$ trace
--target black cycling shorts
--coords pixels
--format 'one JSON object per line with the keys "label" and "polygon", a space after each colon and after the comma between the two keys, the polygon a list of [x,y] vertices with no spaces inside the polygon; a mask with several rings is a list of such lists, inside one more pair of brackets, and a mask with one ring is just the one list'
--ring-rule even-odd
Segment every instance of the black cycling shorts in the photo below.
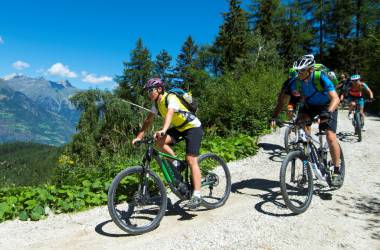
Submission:
{"label": "black cycling shorts", "polygon": [[185,140],[186,144],[186,155],[191,155],[198,156],[200,150],[202,137],[203,135],[203,131],[202,127],[192,128],[186,130],[182,132],[178,131],[176,128],[172,127],[167,132],[167,133],[171,138],[173,142],[174,145],[182,140]]}
{"label": "black cycling shorts", "polygon": [[[318,106],[304,105],[302,109],[300,111],[301,114],[305,114],[309,116],[312,119],[316,116],[321,114],[323,111],[327,111],[328,109],[328,105]],[[336,109],[332,114],[331,118],[328,122],[322,123],[319,124],[319,129],[323,131],[328,129],[334,131],[332,132],[336,133],[337,125],[337,119],[338,113]]]}

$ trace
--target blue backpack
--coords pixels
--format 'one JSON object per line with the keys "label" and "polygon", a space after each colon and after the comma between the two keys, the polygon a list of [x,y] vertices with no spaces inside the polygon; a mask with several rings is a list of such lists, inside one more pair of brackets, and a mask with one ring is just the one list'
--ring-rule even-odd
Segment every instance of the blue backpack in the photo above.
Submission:
{"label": "blue backpack", "polygon": [[168,90],[168,95],[166,96],[165,103],[166,107],[168,107],[168,96],[171,94],[173,94],[177,96],[177,97],[180,101],[191,113],[195,114],[198,109],[198,104],[196,100],[192,97],[191,93],[186,91],[182,89],[177,87],[174,87]]}

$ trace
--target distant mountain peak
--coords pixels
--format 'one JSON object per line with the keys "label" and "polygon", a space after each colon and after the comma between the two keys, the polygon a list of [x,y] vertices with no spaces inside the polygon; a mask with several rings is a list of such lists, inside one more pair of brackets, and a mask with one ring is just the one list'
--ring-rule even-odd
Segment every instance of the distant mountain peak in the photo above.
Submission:
{"label": "distant mountain peak", "polygon": [[69,81],[67,80],[62,80],[57,83],[59,83],[63,85],[64,87],[68,88],[69,87],[73,87]]}
{"label": "distant mountain peak", "polygon": [[12,73],[14,74],[7,75],[2,78],[2,79],[6,81],[14,79],[25,78],[26,78],[26,76],[20,73]]}

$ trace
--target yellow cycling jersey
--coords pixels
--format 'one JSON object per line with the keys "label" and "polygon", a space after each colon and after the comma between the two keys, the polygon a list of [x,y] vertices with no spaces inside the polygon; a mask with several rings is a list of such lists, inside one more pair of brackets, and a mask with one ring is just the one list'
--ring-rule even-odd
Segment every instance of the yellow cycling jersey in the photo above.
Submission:
{"label": "yellow cycling jersey", "polygon": [[[170,94],[165,92],[162,97],[160,101],[156,102],[156,108],[159,114],[163,117],[165,117],[168,111],[168,108],[173,108],[175,111],[171,123],[178,131],[182,132],[188,129],[202,126],[199,119],[186,108],[175,94]],[[165,102],[167,98],[167,103]],[[167,105],[168,102],[168,107]]]}

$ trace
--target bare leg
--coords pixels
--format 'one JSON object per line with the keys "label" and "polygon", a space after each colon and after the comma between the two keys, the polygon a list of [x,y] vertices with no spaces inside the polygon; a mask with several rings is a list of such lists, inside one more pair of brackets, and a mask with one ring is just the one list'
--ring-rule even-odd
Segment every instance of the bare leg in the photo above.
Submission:
{"label": "bare leg", "polygon": [[193,155],[186,155],[186,159],[191,169],[192,174],[192,178],[194,186],[194,191],[200,191],[201,189],[201,173],[198,162],[198,157]]}
{"label": "bare leg", "polygon": [[327,129],[326,132],[326,138],[329,145],[330,151],[331,156],[333,164],[337,167],[340,166],[340,149],[339,145],[337,141],[336,133],[329,129]]}
{"label": "bare leg", "polygon": [[168,135],[166,135],[160,138],[156,141],[155,146],[159,148],[161,151],[162,152],[169,154],[173,156],[177,155],[175,153],[169,145],[172,143],[172,138]]}

